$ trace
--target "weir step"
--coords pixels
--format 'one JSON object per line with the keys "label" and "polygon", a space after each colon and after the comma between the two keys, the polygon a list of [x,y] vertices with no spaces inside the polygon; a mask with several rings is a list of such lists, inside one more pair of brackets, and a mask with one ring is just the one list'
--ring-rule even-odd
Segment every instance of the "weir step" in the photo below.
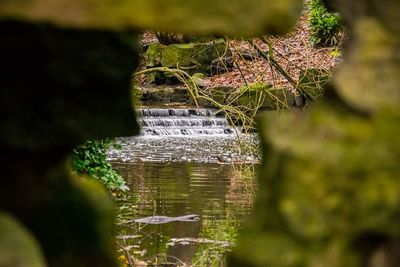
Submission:
{"label": "weir step", "polygon": [[138,121],[142,128],[142,135],[147,136],[182,136],[225,135],[233,135],[237,133],[237,131],[234,127],[230,126],[227,120],[220,115],[218,117],[218,111],[214,109],[200,108],[197,109],[193,108],[143,108],[136,110],[139,117]]}

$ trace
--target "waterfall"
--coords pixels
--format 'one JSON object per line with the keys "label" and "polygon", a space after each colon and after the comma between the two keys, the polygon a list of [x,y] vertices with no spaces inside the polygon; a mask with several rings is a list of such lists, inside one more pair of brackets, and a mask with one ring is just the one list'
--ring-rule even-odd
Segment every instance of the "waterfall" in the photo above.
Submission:
{"label": "waterfall", "polygon": [[230,135],[235,135],[236,133],[235,129],[229,124],[225,117],[218,116],[215,110],[202,108],[198,109],[178,108],[145,108],[136,110],[139,117],[138,121],[142,128],[142,135],[147,136],[197,136]]}
{"label": "waterfall", "polygon": [[258,161],[257,155],[248,149],[242,150],[238,143],[238,137],[237,132],[240,132],[240,141],[255,147],[258,142],[254,135],[241,133],[240,129],[237,130],[228,123],[227,119],[214,109],[174,108],[142,108],[137,111],[138,117],[138,121],[142,128],[140,136],[124,137],[117,138],[117,140],[121,147],[112,149],[108,153],[107,158],[111,161],[134,162],[189,162],[216,163],[220,164],[225,163],[229,164],[239,162],[253,163]]}

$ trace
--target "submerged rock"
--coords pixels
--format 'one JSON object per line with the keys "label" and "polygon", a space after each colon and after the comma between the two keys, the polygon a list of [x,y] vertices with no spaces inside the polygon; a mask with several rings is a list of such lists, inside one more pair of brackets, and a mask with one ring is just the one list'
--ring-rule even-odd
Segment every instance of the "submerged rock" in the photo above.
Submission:
{"label": "submerged rock", "polygon": [[162,224],[172,222],[194,222],[200,220],[200,216],[195,214],[192,214],[188,215],[174,217],[164,216],[153,216],[137,219],[133,221],[139,223],[154,224]]}

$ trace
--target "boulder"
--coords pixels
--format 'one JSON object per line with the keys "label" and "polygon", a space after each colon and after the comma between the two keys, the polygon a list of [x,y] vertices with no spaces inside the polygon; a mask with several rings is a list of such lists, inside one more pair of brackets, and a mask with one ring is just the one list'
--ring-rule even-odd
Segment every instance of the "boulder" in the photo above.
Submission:
{"label": "boulder", "polygon": [[294,99],[293,94],[289,92],[288,88],[273,88],[270,84],[262,83],[255,83],[240,88],[240,96],[237,101],[237,106],[245,106],[253,109],[258,107],[262,110],[280,110],[287,109],[294,106]]}
{"label": "boulder", "polygon": [[[216,71],[223,72],[229,70],[232,66],[232,62],[229,61],[231,54],[224,39],[218,39],[211,42],[201,43],[178,44],[164,45],[156,43],[150,44],[145,52],[145,56],[147,68],[158,67],[167,67],[173,69],[180,69],[190,74],[200,73],[209,74]],[[159,84],[173,81],[174,77],[171,73],[166,72],[162,74],[154,72],[147,74],[147,83],[157,83]]]}

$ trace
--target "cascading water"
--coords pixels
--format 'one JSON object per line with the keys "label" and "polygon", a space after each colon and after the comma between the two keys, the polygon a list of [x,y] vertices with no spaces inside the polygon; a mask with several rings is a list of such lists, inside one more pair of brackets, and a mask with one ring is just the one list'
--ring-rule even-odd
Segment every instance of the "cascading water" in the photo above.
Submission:
{"label": "cascading water", "polygon": [[113,149],[108,153],[109,160],[113,161],[134,162],[197,162],[220,163],[246,162],[253,163],[258,161],[257,155],[242,148],[239,144],[239,139],[244,143],[256,146],[257,141],[254,135],[244,134],[240,134],[240,129],[236,129],[229,124],[226,118],[221,115],[214,109],[174,108],[143,108],[137,110],[138,117],[138,121],[142,128],[140,136],[117,138],[122,149]]}
{"label": "cascading water", "polygon": [[139,123],[142,127],[142,135],[153,136],[182,136],[217,135],[232,135],[236,134],[236,130],[231,126],[225,118],[217,115],[215,110],[209,109],[178,109],[170,108],[168,109],[138,109],[138,115],[140,116]]}
{"label": "cascading water", "polygon": [[[118,239],[123,244],[136,244],[130,253],[137,253],[138,257],[158,259],[159,251],[163,251],[172,258],[179,259],[178,265],[191,266],[199,261],[197,255],[203,260],[206,251],[218,249],[218,256],[212,255],[219,262],[223,262],[223,257],[233,244],[231,239],[215,237],[214,232],[223,230],[233,237],[239,226],[251,209],[255,185],[252,178],[253,166],[258,160],[257,154],[248,147],[257,144],[255,136],[250,134],[243,134],[229,124],[227,120],[213,109],[173,108],[144,108],[138,110],[138,121],[142,128],[140,136],[117,138],[120,147],[109,150],[108,158],[116,169],[127,181],[133,193],[130,198],[122,199],[119,205],[118,221],[120,229]],[[234,228],[231,223],[225,227],[227,221],[234,222]]]}

